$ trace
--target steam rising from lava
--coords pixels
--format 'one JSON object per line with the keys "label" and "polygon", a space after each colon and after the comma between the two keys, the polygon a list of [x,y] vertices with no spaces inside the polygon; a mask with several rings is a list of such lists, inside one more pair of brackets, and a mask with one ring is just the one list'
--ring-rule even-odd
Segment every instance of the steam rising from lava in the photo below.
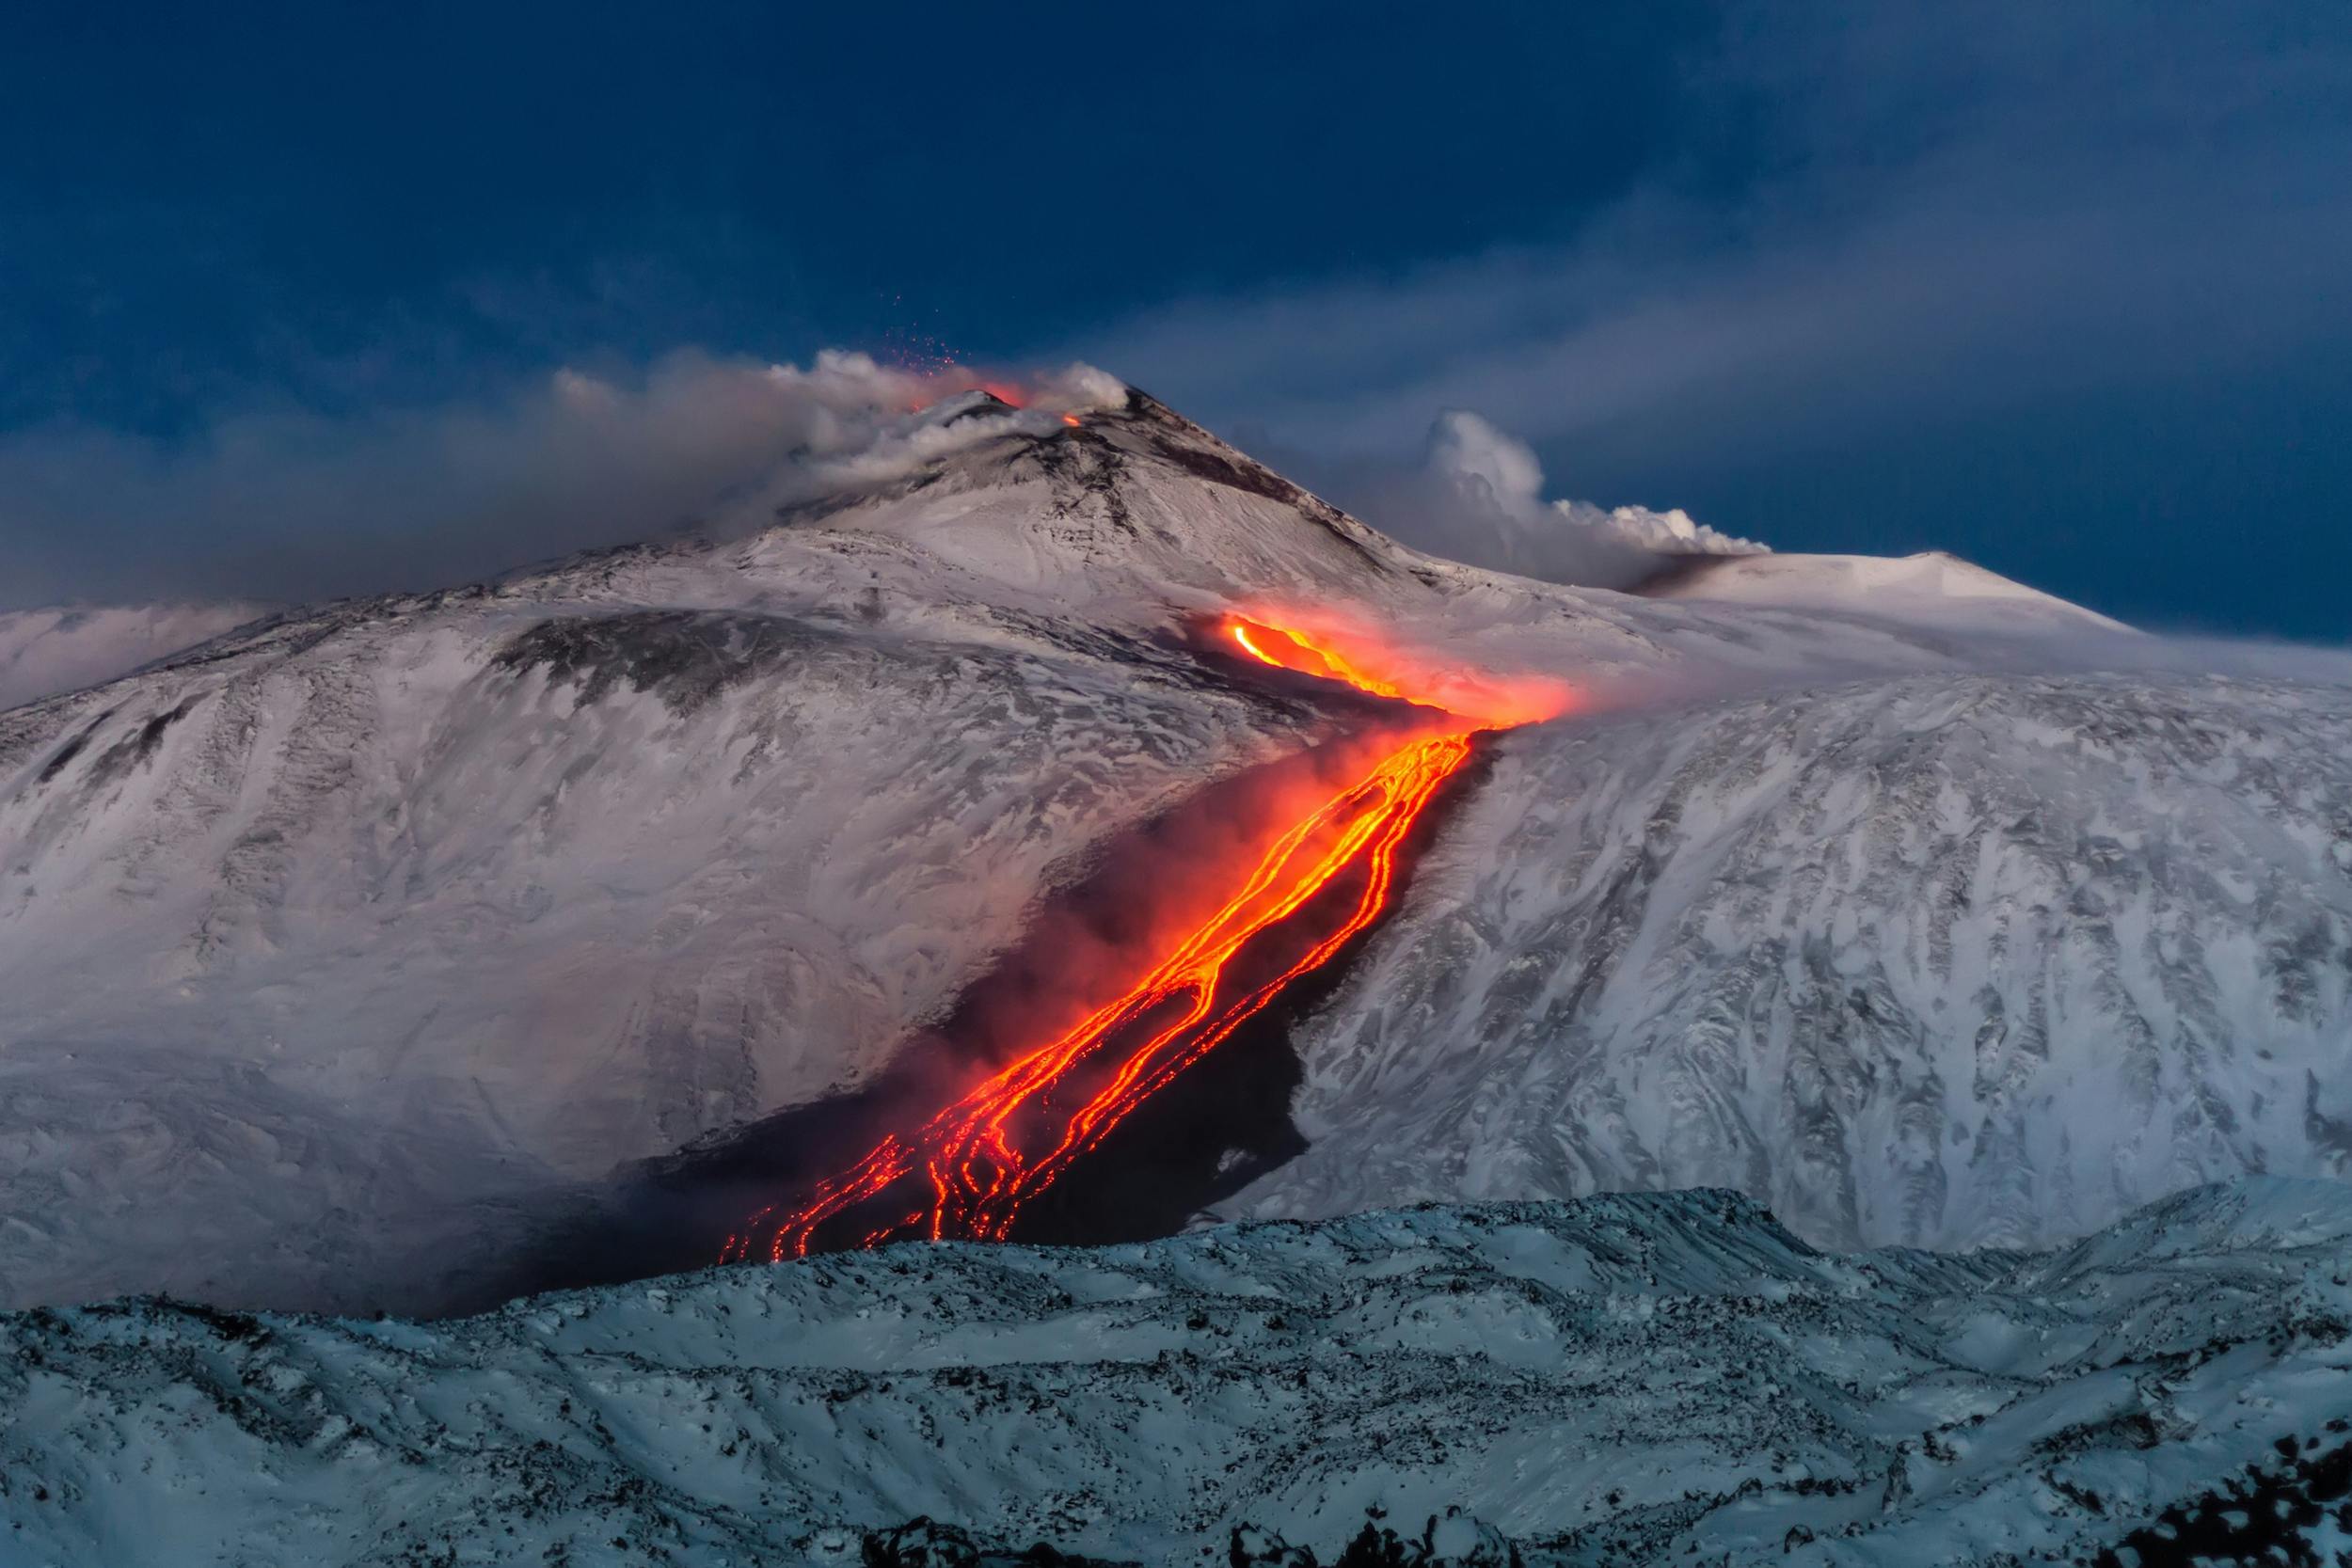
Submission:
{"label": "steam rising from lava", "polygon": [[726,1242],[720,1261],[803,1255],[822,1243],[869,1245],[906,1237],[1009,1239],[1025,1206],[1103,1143],[1133,1112],[1306,976],[1322,968],[1385,913],[1394,894],[1397,854],[1434,799],[1471,757],[1473,733],[1562,711],[1565,690],[1456,677],[1449,687],[1485,699],[1471,714],[1454,714],[1423,698],[1392,652],[1338,645],[1298,627],[1234,616],[1220,628],[1232,646],[1252,659],[1414,705],[1427,718],[1345,786],[1321,800],[1269,846],[1220,906],[1186,932],[1145,974],[1073,1026],[1027,1051],[912,1132],[887,1133],[857,1163],[822,1181],[798,1208],[767,1207]]}

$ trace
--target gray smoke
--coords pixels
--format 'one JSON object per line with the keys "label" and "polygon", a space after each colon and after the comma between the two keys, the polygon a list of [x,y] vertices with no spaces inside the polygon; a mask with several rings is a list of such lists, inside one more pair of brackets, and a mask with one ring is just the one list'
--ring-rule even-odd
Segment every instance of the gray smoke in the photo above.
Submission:
{"label": "gray smoke", "polygon": [[[680,351],[636,373],[606,376],[569,367],[485,399],[341,417],[299,409],[233,412],[182,440],[51,424],[0,436],[0,610],[48,604],[235,599],[293,602],[467,581],[536,560],[687,529],[743,526],[801,493],[881,479],[944,448],[988,433],[989,421],[928,424],[914,411],[973,383],[969,373],[888,368],[859,353],[825,352],[805,368]],[[1030,407],[1011,420],[1039,422],[1125,394],[1114,377],[1075,366],[1031,386]]]}

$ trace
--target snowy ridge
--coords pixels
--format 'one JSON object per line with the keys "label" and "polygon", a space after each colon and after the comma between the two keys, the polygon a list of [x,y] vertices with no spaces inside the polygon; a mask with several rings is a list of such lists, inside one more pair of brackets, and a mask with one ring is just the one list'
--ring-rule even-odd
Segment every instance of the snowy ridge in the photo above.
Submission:
{"label": "snowy ridge", "polygon": [[2002,577],[1939,550],[1899,558],[1779,553],[1692,557],[1641,591],[1654,597],[1677,601],[1733,604],[1930,625],[1950,623],[1993,631],[2125,631],[2121,623]]}
{"label": "snowy ridge", "polygon": [[1311,1148],[1234,1200],[1232,1213],[1315,1217],[1382,1202],[1576,1196],[1594,1191],[1720,1185],[1749,1191],[1817,1244],[2041,1245],[2080,1234],[2170,1190],[2247,1171],[2341,1177],[2352,1155],[2352,692],[2341,687],[2214,678],[1926,676],[1729,701],[1669,714],[1545,726],[1505,738],[1493,776],[1429,860],[1406,907],[1301,1039],[1308,1078],[1295,1111]]}
{"label": "snowy ridge", "polygon": [[[1249,1225],[1094,1252],[924,1244],[522,1301],[483,1318],[434,1325],[235,1314],[144,1302],[0,1317],[0,1537],[10,1563],[238,1564],[854,1561],[860,1534],[926,1513],[1003,1545],[1039,1542],[1114,1561],[1198,1562],[1244,1522],[1330,1557],[1376,1506],[1406,1527],[1459,1506],[1512,1539],[1531,1563],[1992,1563],[2084,1557],[2247,1476],[2290,1478],[2352,1443],[2352,1189],[2259,1180],[2180,1196],[2072,1250],[2049,1255],[1816,1255],[1746,1200],[1717,1192],[1375,1213],[1316,1225]],[[2339,1496],[2315,1540],[2352,1541]]]}

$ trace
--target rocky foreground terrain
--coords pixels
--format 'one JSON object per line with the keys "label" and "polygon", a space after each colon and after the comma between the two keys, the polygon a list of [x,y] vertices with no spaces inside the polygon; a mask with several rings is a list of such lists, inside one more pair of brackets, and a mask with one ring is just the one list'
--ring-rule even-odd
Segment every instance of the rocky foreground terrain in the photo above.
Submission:
{"label": "rocky foreground terrain", "polygon": [[2258,1179],[2181,1194],[2062,1251],[1817,1254],[1745,1198],[1717,1191],[1377,1212],[1324,1223],[1255,1223],[1100,1251],[923,1243],[523,1300],[484,1317],[437,1323],[234,1313],[149,1299],[0,1318],[0,1559],[13,1564],[770,1564],[963,1560],[967,1552],[1049,1550],[1120,1563],[1331,1562],[1370,1527],[1393,1560],[1547,1564],[2341,1561],[2352,1545],[2352,1188]]}

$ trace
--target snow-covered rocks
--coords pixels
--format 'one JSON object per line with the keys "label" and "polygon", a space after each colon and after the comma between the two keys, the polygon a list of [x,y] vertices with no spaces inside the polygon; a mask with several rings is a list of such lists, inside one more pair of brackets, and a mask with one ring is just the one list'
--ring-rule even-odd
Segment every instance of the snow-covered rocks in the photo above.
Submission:
{"label": "snow-covered rocks", "polygon": [[[2347,1497],[2328,1488],[2352,1434],[2352,1188],[2261,1180],[2178,1196],[2072,1249],[2040,1255],[1815,1254],[1748,1201],[1720,1191],[1365,1214],[1319,1225],[1248,1225],[1099,1251],[920,1244],[524,1300],[482,1318],[435,1324],[247,1315],[148,1301],[0,1317],[0,1557],[14,1565],[388,1562],[854,1562],[863,1538],[923,1516],[993,1550],[1045,1544],[1107,1561],[1187,1564],[1224,1557],[1238,1528],[1269,1554],[1287,1544],[1329,1564],[1372,1517],[1440,1560],[1485,1563],[1515,1546],[1529,1563],[1990,1563],[2089,1558],[2170,1515],[2256,1539],[2296,1515],[2341,1530]],[[2232,1498],[2260,1495],[2287,1511],[2249,1519]]]}

